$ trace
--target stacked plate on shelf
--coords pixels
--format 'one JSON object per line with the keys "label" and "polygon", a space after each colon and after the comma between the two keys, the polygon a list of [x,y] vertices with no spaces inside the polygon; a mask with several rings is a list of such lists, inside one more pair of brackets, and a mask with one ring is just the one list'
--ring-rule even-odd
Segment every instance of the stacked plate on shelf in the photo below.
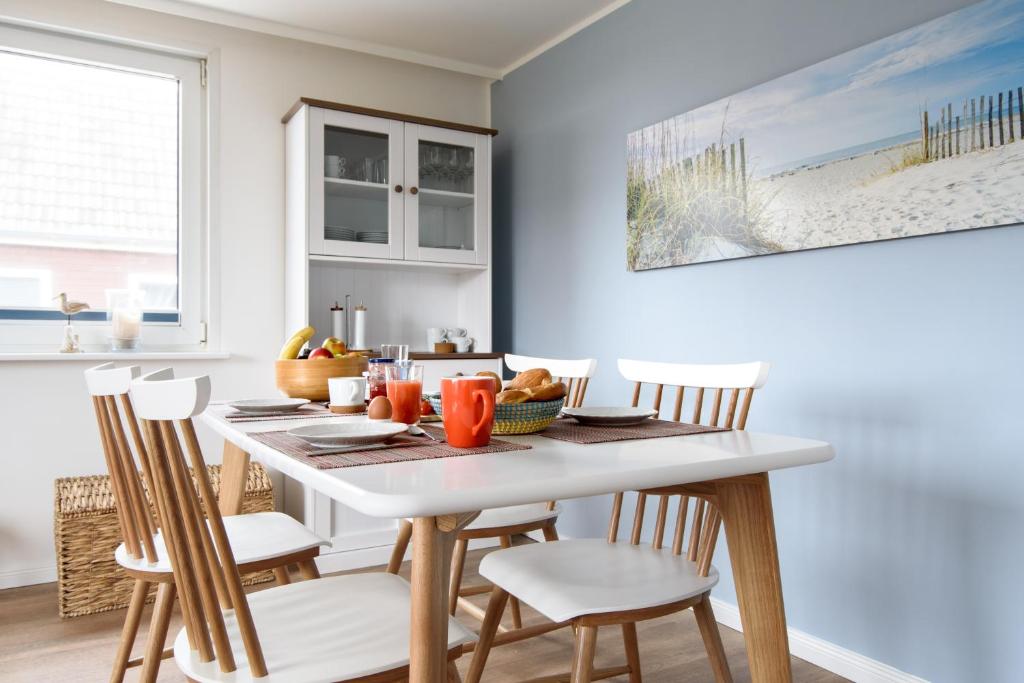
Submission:
{"label": "stacked plate on shelf", "polygon": [[360,242],[379,244],[388,244],[388,231],[360,231],[357,236],[357,240]]}
{"label": "stacked plate on shelf", "polygon": [[325,225],[324,232],[325,239],[333,240],[356,241],[356,231],[352,229],[348,228]]}

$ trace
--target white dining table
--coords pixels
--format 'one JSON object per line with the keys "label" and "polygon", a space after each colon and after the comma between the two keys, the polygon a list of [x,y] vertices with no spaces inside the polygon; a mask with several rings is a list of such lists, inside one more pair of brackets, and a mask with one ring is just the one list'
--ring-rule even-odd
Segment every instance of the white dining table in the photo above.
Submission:
{"label": "white dining table", "polygon": [[790,681],[790,658],[768,475],[769,471],[824,462],[834,458],[833,448],[824,441],[738,430],[683,436],[579,445],[537,435],[499,438],[531,446],[528,450],[318,470],[252,438],[251,433],[286,429],[307,424],[365,419],[347,416],[301,420],[229,422],[222,417],[228,408],[214,404],[202,415],[202,422],[225,439],[220,506],[224,514],[238,514],[250,457],[365,515],[383,518],[413,518],[412,599],[412,628],[410,644],[410,682],[441,683],[446,680],[447,574],[456,533],[482,509],[647,489],[712,496],[723,519],[752,681]]}

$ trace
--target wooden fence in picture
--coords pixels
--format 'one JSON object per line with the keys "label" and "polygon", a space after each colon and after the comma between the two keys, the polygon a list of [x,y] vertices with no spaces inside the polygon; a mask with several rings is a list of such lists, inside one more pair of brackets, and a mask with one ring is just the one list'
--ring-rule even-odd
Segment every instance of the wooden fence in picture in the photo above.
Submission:
{"label": "wooden fence in picture", "polygon": [[938,115],[931,119],[927,110],[922,113],[921,130],[921,148],[923,159],[929,161],[948,158],[962,154],[1011,143],[1024,138],[1024,86],[995,94],[965,99],[960,110],[954,115],[953,104],[949,103],[939,109]]}
{"label": "wooden fence in picture", "polygon": [[702,180],[707,185],[720,188],[722,191],[741,198],[746,202],[748,177],[745,139],[741,137],[736,142],[724,143],[713,143],[700,153],[677,162],[677,167],[688,177]]}

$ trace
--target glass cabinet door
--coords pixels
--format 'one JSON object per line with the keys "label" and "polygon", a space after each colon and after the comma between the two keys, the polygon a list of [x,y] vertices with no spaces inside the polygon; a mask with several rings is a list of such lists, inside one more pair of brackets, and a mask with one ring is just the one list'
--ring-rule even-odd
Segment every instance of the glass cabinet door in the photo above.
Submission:
{"label": "glass cabinet door", "polygon": [[487,246],[485,229],[488,209],[489,140],[482,135],[412,124],[406,124],[406,177],[411,185],[406,200],[406,259],[460,263],[486,263]]}
{"label": "glass cabinet door", "polygon": [[400,122],[329,110],[319,110],[323,120],[310,123],[310,252],[328,255],[399,259],[404,257],[402,165],[404,128]]}

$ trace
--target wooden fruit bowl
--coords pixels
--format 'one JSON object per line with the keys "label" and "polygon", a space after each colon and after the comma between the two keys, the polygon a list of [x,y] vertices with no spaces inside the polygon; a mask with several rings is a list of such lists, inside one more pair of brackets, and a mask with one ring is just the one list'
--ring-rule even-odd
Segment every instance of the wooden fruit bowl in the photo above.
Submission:
{"label": "wooden fruit bowl", "polygon": [[329,401],[328,379],[333,377],[360,376],[368,370],[368,359],[364,356],[330,359],[316,359],[276,360],[275,365],[276,387],[289,398],[303,398],[312,401]]}

